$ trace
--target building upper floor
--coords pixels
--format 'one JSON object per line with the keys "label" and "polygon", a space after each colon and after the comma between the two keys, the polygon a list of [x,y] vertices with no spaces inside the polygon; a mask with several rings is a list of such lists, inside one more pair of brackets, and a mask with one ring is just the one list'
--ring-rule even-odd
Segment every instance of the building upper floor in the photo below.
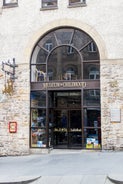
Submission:
{"label": "building upper floor", "polygon": [[46,31],[48,31],[48,25],[51,29],[55,29],[56,27],[65,26],[72,27],[70,26],[80,27],[84,31],[92,30],[93,34],[99,33],[98,34],[104,42],[106,49],[109,53],[109,58],[122,58],[123,52],[122,53],[123,43],[123,23],[122,19],[123,15],[123,5],[122,0],[117,1],[115,0],[55,0],[36,0],[38,1],[30,0],[0,0],[0,25],[2,25],[0,31],[0,39],[1,43],[0,46],[7,45],[6,48],[8,48],[11,44],[11,49],[15,50],[14,46],[15,47],[22,48],[22,45],[28,43],[30,38],[40,30],[40,36],[44,36],[41,34],[44,34],[42,30],[47,27]]}

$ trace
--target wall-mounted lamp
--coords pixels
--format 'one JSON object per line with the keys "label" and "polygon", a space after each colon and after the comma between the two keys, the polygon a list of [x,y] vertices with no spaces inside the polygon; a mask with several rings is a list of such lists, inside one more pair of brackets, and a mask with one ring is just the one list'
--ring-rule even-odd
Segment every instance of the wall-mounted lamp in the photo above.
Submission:
{"label": "wall-mounted lamp", "polygon": [[[4,88],[2,92],[4,93],[2,94],[7,94],[12,95],[13,91],[13,83],[16,78],[17,80],[17,77],[15,75],[15,68],[19,66],[15,64],[15,59],[14,57],[11,63],[9,60],[6,62],[2,62],[2,69],[5,73],[5,81]],[[9,79],[7,79],[6,75],[10,76],[9,77]]]}

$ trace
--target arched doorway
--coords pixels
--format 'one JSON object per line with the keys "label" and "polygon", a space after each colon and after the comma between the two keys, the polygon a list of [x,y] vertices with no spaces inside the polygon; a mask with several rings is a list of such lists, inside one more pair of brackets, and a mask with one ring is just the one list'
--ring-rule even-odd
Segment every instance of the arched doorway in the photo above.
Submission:
{"label": "arched doorway", "polygon": [[100,111],[100,61],[98,49],[95,42],[89,35],[82,31],[75,28],[67,27],[53,30],[45,35],[38,41],[32,54],[30,69],[31,69],[31,124],[30,128],[31,134],[31,147],[39,147],[44,148],[48,147],[59,148],[100,148],[101,144],[101,134]]}

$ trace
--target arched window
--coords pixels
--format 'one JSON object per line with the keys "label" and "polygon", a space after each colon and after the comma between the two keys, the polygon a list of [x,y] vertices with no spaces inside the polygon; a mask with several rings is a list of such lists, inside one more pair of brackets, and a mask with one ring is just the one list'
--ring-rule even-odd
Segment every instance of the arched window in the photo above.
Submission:
{"label": "arched window", "polygon": [[[93,67],[98,67],[99,59],[99,55],[97,47],[92,38],[85,33],[79,30],[70,28],[60,28],[62,29],[55,30],[49,33],[40,40],[37,44],[34,51],[32,56],[31,67],[31,80],[32,82],[36,82],[52,80],[56,81],[59,80],[66,80],[66,79],[65,75],[69,74],[70,75],[69,80],[90,79],[92,71],[88,71],[88,69],[93,63]],[[92,52],[87,48],[90,47],[91,43],[94,43],[94,47],[96,50],[96,52]],[[70,74],[67,69],[68,67],[69,69],[71,65],[74,71]],[[99,76],[99,68],[98,70],[98,78]]]}
{"label": "arched window", "polygon": [[101,142],[101,134],[100,111],[100,63],[99,52],[96,44],[92,38],[88,34],[81,30],[74,28],[68,27],[63,28],[54,29],[42,37],[36,44],[32,54],[30,67],[31,71],[31,97],[30,95],[31,101],[31,124],[30,128],[31,132],[31,147],[40,147],[42,148],[47,147],[74,148],[78,147],[87,148],[100,148]]}

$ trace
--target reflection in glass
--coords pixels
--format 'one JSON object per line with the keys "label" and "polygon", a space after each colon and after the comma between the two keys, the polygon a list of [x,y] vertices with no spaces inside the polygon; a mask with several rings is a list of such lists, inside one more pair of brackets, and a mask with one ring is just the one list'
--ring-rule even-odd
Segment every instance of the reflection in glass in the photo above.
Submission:
{"label": "reflection in glass", "polygon": [[44,91],[33,91],[35,92],[31,92],[31,107],[34,107],[32,108],[37,107],[35,108],[40,107],[46,107],[46,92]]}
{"label": "reflection in glass", "polygon": [[99,128],[93,128],[89,129],[84,129],[84,145],[86,148],[93,149],[93,148],[96,149],[94,148],[99,149],[101,146],[101,129]]}
{"label": "reflection in glass", "polygon": [[44,129],[37,128],[33,128],[31,131],[31,146],[34,147],[46,147],[46,130]]}
{"label": "reflection in glass", "polygon": [[50,33],[45,36],[45,37],[40,40],[38,44],[40,48],[44,49],[47,53],[48,52],[53,48],[57,46],[57,44],[54,34],[54,32],[50,32]]}
{"label": "reflection in glass", "polygon": [[34,147],[46,147],[46,110],[44,109],[32,109],[31,112],[31,146]]}
{"label": "reflection in glass", "polygon": [[18,2],[18,0],[4,0],[4,3],[5,5],[10,4],[17,4]]}
{"label": "reflection in glass", "polygon": [[46,125],[46,110],[44,109],[32,109],[31,112],[31,127],[37,127],[44,128]]}
{"label": "reflection in glass", "polygon": [[37,56],[36,64],[45,63],[46,63],[46,59],[48,54],[48,52],[44,51],[46,50],[40,49]]}
{"label": "reflection in glass", "polygon": [[90,52],[88,49],[88,45],[83,49],[82,48],[81,53],[83,57],[84,62],[85,61],[99,61],[99,53],[97,47],[96,48],[97,52]]}
{"label": "reflection in glass", "polygon": [[79,30],[75,30],[74,32],[73,39],[72,41],[75,47],[80,50],[83,48],[92,40],[90,36],[89,36],[85,33]]}
{"label": "reflection in glass", "polygon": [[[100,77],[99,58],[99,53],[96,45],[93,40],[89,35],[82,31],[78,29],[71,28],[65,27],[67,28],[61,28],[48,33],[44,37],[40,39],[37,45],[36,45],[32,54],[31,63],[31,124],[30,128],[31,132],[31,143],[32,147],[46,147],[46,143],[50,146],[64,148],[68,148],[83,147],[82,143],[84,142],[84,147],[89,148],[90,143],[93,148],[95,146],[99,147],[101,138],[100,123],[98,120],[100,117],[100,98],[99,81]],[[87,88],[82,88],[83,97],[81,91],[81,87],[76,89],[75,85],[74,87],[75,82],[83,82],[87,83]],[[52,2],[58,2],[53,0],[42,0],[44,7],[54,6]],[[82,0],[72,0],[68,2],[73,4],[86,3]],[[43,87],[48,85],[47,107],[46,104],[46,93]],[[43,91],[34,91],[35,89],[39,89]],[[46,124],[46,113],[47,115],[47,127]],[[46,126],[48,131],[46,133]],[[48,139],[46,142],[46,136]],[[64,88],[64,83],[66,85]],[[50,87],[51,84],[52,90]],[[62,83],[63,85],[59,85]],[[83,115],[81,118],[81,114]]]}
{"label": "reflection in glass", "polygon": [[83,68],[84,66],[83,74],[83,78],[86,79],[90,79],[95,80],[100,78],[99,65],[98,63],[84,63],[84,64]]}
{"label": "reflection in glass", "polygon": [[32,82],[36,82],[45,81],[47,77],[46,72],[46,65],[44,64],[45,65],[41,64],[43,65],[32,65],[31,68],[31,80]]}
{"label": "reflection in glass", "polygon": [[62,28],[64,29],[59,29],[55,31],[56,39],[57,37],[58,44],[71,44],[72,38],[74,31],[73,29],[68,29]]}
{"label": "reflection in glass", "polygon": [[100,90],[92,89],[88,90],[84,90],[84,98],[83,96],[84,105],[91,106],[97,106],[95,105],[99,106],[100,102]]}
{"label": "reflection in glass", "polygon": [[57,7],[57,0],[42,0],[42,8],[53,7]]}
{"label": "reflection in glass", "polygon": [[95,43],[94,42],[90,42],[92,43],[89,43],[88,47],[88,51],[91,52],[97,52],[97,48]]}
{"label": "reflection in glass", "polygon": [[84,127],[94,127],[97,128],[95,127],[100,127],[100,108],[86,108],[83,110],[84,118]]}
{"label": "reflection in glass", "polygon": [[69,4],[80,3],[85,3],[87,1],[85,0],[69,0]]}
{"label": "reflection in glass", "polygon": [[69,113],[69,119],[70,117],[69,124],[70,129],[69,136],[69,146],[75,147],[77,146],[81,146],[82,144],[82,132],[81,117],[81,110],[71,110]]}
{"label": "reflection in glass", "polygon": [[49,107],[60,108],[68,108],[66,107],[73,108],[81,108],[81,92],[79,91],[68,91],[64,92],[66,91],[62,92],[58,91],[59,92],[50,92],[49,95]]}
{"label": "reflection in glass", "polygon": [[61,46],[63,47],[59,47],[53,51],[48,60],[48,74],[49,80],[72,80],[81,79],[81,62],[80,57],[76,50],[73,47],[72,52],[72,57],[71,54],[68,54],[69,47],[67,46]]}

